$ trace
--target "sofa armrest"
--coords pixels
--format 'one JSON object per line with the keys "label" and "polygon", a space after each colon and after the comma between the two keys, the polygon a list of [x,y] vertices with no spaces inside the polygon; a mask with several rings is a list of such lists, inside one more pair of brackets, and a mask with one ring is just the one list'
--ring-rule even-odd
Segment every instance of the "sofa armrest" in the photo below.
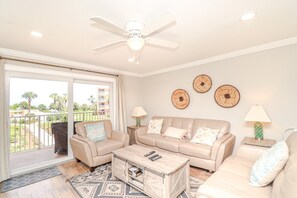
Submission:
{"label": "sofa armrest", "polygon": [[233,151],[235,143],[235,136],[230,133],[228,133],[223,136],[216,141],[212,148],[211,157],[212,160],[216,161],[215,166],[215,170],[213,171],[216,171],[225,159],[231,155]]}
{"label": "sofa armrest", "polygon": [[135,140],[137,144],[139,143],[138,138],[138,136],[143,135],[147,133],[148,127],[147,126],[145,127],[140,127],[135,130]]}
{"label": "sofa armrest", "polygon": [[127,133],[116,131],[112,131],[112,139],[118,140],[119,141],[124,142],[124,146],[128,146],[129,144],[129,135]]}
{"label": "sofa armrest", "polygon": [[83,137],[79,135],[73,135],[70,139],[70,143],[72,148],[74,157],[80,160],[89,166],[92,167],[94,163],[93,160],[94,157],[97,156],[97,152],[95,144],[86,138]]}
{"label": "sofa armrest", "polygon": [[259,159],[265,150],[269,149],[265,147],[256,146],[246,145],[241,145],[238,149],[236,155],[236,156],[240,157],[253,161],[255,161]]}
{"label": "sofa armrest", "polygon": [[92,155],[93,157],[97,156],[97,150],[94,142],[90,141],[90,140],[79,135],[76,134],[71,137],[79,141],[86,143],[88,146],[90,151],[89,151]]}

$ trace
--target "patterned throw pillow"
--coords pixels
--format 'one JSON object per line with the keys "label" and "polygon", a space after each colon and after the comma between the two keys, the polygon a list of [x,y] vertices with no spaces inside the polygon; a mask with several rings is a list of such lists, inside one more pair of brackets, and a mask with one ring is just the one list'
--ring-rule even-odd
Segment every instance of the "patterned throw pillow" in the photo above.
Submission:
{"label": "patterned throw pillow", "polygon": [[271,183],[282,169],[285,165],[289,157],[289,150],[287,144],[283,141],[276,144],[269,149],[266,150],[259,159],[255,162],[253,166],[252,165],[251,175],[249,179],[249,184],[252,186],[265,186]]}
{"label": "patterned throw pillow", "polygon": [[218,129],[202,128],[198,128],[195,135],[194,136],[191,141],[193,143],[205,144],[206,145],[213,146],[213,145],[217,139],[218,135],[220,130]]}
{"label": "patterned throw pillow", "polygon": [[185,135],[186,137],[187,131],[186,129],[182,129],[173,127],[168,127],[164,133],[163,136],[168,137],[170,137],[180,139],[184,139]]}
{"label": "patterned throw pillow", "polygon": [[88,124],[84,125],[87,134],[87,138],[91,141],[95,142],[102,141],[107,139],[106,136],[104,125],[103,121],[98,123],[92,124]]}
{"label": "patterned throw pillow", "polygon": [[163,123],[163,119],[153,119],[151,120],[150,120],[148,125],[148,129],[147,133],[154,134],[160,134],[161,132],[162,125]]}

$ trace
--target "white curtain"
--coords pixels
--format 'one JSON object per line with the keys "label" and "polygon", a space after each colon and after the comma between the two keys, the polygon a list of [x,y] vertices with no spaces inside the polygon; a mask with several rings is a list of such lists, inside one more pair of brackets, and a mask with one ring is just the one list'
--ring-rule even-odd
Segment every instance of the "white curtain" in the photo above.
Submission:
{"label": "white curtain", "polygon": [[4,65],[4,61],[5,63],[4,59],[0,60],[0,182],[1,182],[9,178],[10,178],[9,159],[9,136],[7,132],[6,133],[7,125],[7,117],[6,119],[7,113],[6,101],[5,88],[5,84]]}
{"label": "white curtain", "polygon": [[123,82],[121,76],[117,76],[119,77],[116,77],[116,93],[117,97],[116,99],[117,103],[116,118],[116,130],[123,132],[127,132],[126,119],[125,101],[124,89]]}

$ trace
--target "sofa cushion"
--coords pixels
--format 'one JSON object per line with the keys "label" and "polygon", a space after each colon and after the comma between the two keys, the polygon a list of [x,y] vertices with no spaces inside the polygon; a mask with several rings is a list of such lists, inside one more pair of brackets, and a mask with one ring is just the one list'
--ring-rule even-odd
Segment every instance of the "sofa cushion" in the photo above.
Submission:
{"label": "sofa cushion", "polygon": [[246,177],[249,175],[250,175],[251,168],[253,165],[254,161],[246,159],[246,158],[235,156],[231,156],[226,159],[225,159],[223,164],[218,169],[224,171],[244,177]]}
{"label": "sofa cushion", "polygon": [[154,146],[155,148],[156,144],[156,139],[160,138],[161,136],[162,135],[154,134],[145,134],[143,135],[139,135],[138,137],[138,141],[143,144],[149,145],[150,146]]}
{"label": "sofa cushion", "polygon": [[263,154],[254,164],[251,171],[251,175],[249,179],[249,183],[253,186],[265,186],[272,182],[280,171],[282,170],[285,165],[287,161],[289,156],[289,151],[286,142],[281,141],[283,142],[279,142],[271,147],[270,149],[266,150]]}
{"label": "sofa cushion", "polygon": [[172,118],[171,127],[173,127],[182,129],[186,129],[187,131],[187,133],[186,138],[191,139],[192,135],[191,137],[193,127],[194,119],[192,118],[184,118],[174,117]]}
{"label": "sofa cushion", "polygon": [[[245,175],[236,174],[236,171],[231,172],[222,170],[219,170],[212,175],[208,180],[206,180],[204,184],[200,186],[197,192],[197,195],[201,194],[207,197],[220,198],[250,198],[254,197],[261,198],[270,198],[271,192],[271,186],[261,187],[262,188],[250,186],[248,183],[249,174]],[[233,162],[232,164],[236,166]],[[247,170],[244,171],[247,172]]]}
{"label": "sofa cushion", "polygon": [[186,141],[184,141],[179,144],[179,151],[182,155],[183,154],[195,157],[206,159],[210,159],[211,153],[211,146],[200,144],[196,144],[192,143],[188,140]]}
{"label": "sofa cushion", "polygon": [[107,139],[107,140],[99,142],[97,142],[95,143],[97,151],[97,155],[99,156],[108,154],[117,149],[119,149],[123,147],[124,146],[124,142],[122,142],[115,140],[111,139]]}
{"label": "sofa cushion", "polygon": [[179,145],[185,140],[180,140],[175,138],[167,137],[161,137],[158,139],[156,139],[156,146],[159,148],[173,152],[174,152],[178,153],[179,151]]}
{"label": "sofa cushion", "polygon": [[221,120],[216,120],[204,119],[198,118],[194,120],[193,128],[191,136],[192,138],[193,136],[199,127],[205,127],[213,129],[219,129],[220,131],[218,137],[218,139],[229,132],[230,124],[229,122]]}
{"label": "sofa cushion", "polygon": [[152,119],[149,121],[147,133],[150,134],[161,134],[161,130],[163,121],[163,119]]}
{"label": "sofa cushion", "polygon": [[278,175],[275,179],[273,183],[272,198],[295,198],[297,193],[297,187],[296,189],[297,183],[297,153],[297,133],[293,133],[288,137],[286,141],[290,152],[290,155],[288,160],[284,168]]}
{"label": "sofa cushion", "polygon": [[163,122],[161,130],[161,134],[163,134],[170,125],[171,127],[172,117],[167,117],[157,116],[153,116],[152,119],[163,119]]}
{"label": "sofa cushion", "polygon": [[217,139],[219,131],[219,129],[213,129],[202,127],[204,128],[198,128],[195,135],[192,137],[191,142],[193,143],[209,145],[209,146],[213,146],[213,145]]}
{"label": "sofa cushion", "polygon": [[106,133],[104,127],[104,123],[102,122],[97,122],[99,123],[87,124],[84,125],[87,136],[87,137],[90,141],[95,142],[102,141],[107,139],[106,137]]}
{"label": "sofa cushion", "polygon": [[185,135],[187,134],[187,130],[185,129],[181,129],[173,127],[168,127],[166,131],[164,132],[163,136],[166,137],[170,137],[178,139],[184,139]]}
{"label": "sofa cushion", "polygon": [[112,130],[112,125],[110,120],[103,120],[101,121],[93,121],[83,122],[79,122],[75,124],[76,132],[79,135],[83,137],[87,138],[86,130],[85,129],[84,125],[91,124],[100,123],[98,122],[102,122],[104,123],[105,133],[106,131],[106,136],[107,138],[111,138]]}

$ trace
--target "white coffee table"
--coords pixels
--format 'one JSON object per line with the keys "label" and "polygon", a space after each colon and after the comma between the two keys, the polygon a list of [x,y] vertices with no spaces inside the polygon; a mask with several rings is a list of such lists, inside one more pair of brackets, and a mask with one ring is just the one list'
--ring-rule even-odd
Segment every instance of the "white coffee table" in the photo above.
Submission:
{"label": "white coffee table", "polygon": [[[180,194],[185,190],[189,193],[190,188],[189,181],[189,171],[190,173],[189,159],[187,158],[153,149],[138,145],[132,145],[112,152],[112,176],[116,177],[132,186],[151,197],[158,198],[171,198],[176,197]],[[153,150],[155,150],[157,154],[161,155],[163,157],[155,161],[151,161],[146,157],[143,156]],[[133,176],[128,173],[128,169],[133,166],[138,168],[141,170],[141,174],[137,176]]]}

